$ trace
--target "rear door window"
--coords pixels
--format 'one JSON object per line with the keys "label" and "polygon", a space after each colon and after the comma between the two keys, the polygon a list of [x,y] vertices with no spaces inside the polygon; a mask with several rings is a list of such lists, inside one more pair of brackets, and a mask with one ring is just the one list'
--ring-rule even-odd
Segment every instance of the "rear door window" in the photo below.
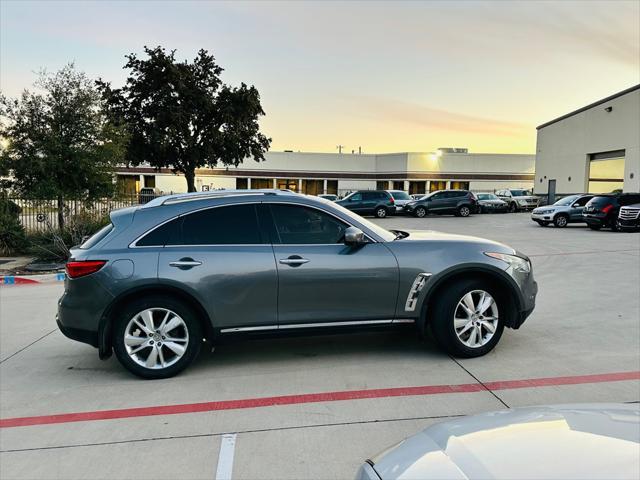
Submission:
{"label": "rear door window", "polygon": [[262,244],[256,212],[255,204],[247,205],[237,205],[212,208],[185,215],[182,224],[182,245],[223,245]]}
{"label": "rear door window", "polygon": [[347,224],[330,215],[313,208],[294,205],[272,204],[271,209],[277,233],[277,237],[274,243],[289,244],[334,244],[343,242],[344,231],[348,228]]}

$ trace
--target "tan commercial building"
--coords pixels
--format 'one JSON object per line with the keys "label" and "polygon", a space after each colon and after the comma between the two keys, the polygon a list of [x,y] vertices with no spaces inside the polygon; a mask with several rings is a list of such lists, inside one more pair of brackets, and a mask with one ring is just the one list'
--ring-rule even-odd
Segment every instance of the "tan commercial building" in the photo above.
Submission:
{"label": "tan commercial building", "polygon": [[593,193],[602,193],[620,189],[630,192],[640,192],[640,84],[555,119],[537,127],[537,138],[535,178],[535,194],[555,193],[564,194],[588,192]]}
{"label": "tan commercial building", "polygon": [[[533,188],[535,156],[519,154],[480,154],[470,153],[465,149],[443,148],[434,153],[350,154],[328,153],[280,152],[267,152],[265,162],[256,162],[251,159],[246,160],[237,167],[206,169],[199,169],[196,173],[196,190],[275,188],[285,188],[308,194],[331,193],[341,195],[357,189],[398,189],[417,194],[448,188],[470,189],[474,191],[490,191],[507,188]],[[134,193],[145,187],[150,187],[164,193],[186,191],[186,182],[183,176],[172,174],[169,169],[158,170],[142,165],[134,168],[121,168],[118,172],[118,180],[127,192]]]}

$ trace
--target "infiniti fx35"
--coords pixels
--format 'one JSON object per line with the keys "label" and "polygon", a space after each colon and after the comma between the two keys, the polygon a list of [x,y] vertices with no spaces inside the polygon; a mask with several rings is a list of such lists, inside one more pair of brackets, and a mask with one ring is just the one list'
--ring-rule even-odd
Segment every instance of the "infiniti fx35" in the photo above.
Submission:
{"label": "infiniti fx35", "polygon": [[429,328],[438,344],[451,355],[474,358],[488,353],[498,342],[505,327],[518,329],[534,308],[537,289],[528,257],[507,246],[485,239],[431,232],[386,230],[335,203],[315,197],[274,190],[187,193],[156,198],[143,205],[112,211],[110,224],[74,250],[68,262],[64,294],[59,301],[57,324],[67,337],[95,346],[104,360],[114,352],[124,368],[144,378],[162,378],[174,375],[189,365],[205,341],[215,343],[226,337],[247,334],[306,332],[414,326],[421,335]]}

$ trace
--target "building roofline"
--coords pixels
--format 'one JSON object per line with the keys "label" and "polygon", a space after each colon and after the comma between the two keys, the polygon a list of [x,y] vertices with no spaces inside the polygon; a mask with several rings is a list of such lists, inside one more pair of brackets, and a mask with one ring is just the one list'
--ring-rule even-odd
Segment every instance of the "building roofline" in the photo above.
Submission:
{"label": "building roofline", "polygon": [[540,125],[535,128],[538,130],[585,111],[602,104],[610,101],[639,89],[640,89],[640,84],[638,84],[605,98],[595,102],[559,117],[547,122]]}

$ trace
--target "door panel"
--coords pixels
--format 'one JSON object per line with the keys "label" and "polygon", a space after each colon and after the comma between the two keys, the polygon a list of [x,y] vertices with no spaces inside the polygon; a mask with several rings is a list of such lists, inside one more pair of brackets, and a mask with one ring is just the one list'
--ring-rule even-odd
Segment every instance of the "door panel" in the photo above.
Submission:
{"label": "door panel", "polygon": [[[358,320],[393,319],[394,315],[398,285],[398,269],[395,257],[383,244],[370,243],[360,248],[353,248],[341,244],[331,245],[274,245],[279,280],[278,299],[278,318],[280,324],[324,322]],[[292,265],[279,262],[291,258],[299,258],[308,262]]]}
{"label": "door panel", "polygon": [[[215,328],[241,325],[251,326],[277,323],[277,275],[273,251],[270,245],[221,245],[213,246],[166,247],[160,252],[158,274],[160,283],[171,284],[187,289],[196,294],[209,314]],[[202,264],[189,268],[181,268],[169,264],[189,259]]]}

